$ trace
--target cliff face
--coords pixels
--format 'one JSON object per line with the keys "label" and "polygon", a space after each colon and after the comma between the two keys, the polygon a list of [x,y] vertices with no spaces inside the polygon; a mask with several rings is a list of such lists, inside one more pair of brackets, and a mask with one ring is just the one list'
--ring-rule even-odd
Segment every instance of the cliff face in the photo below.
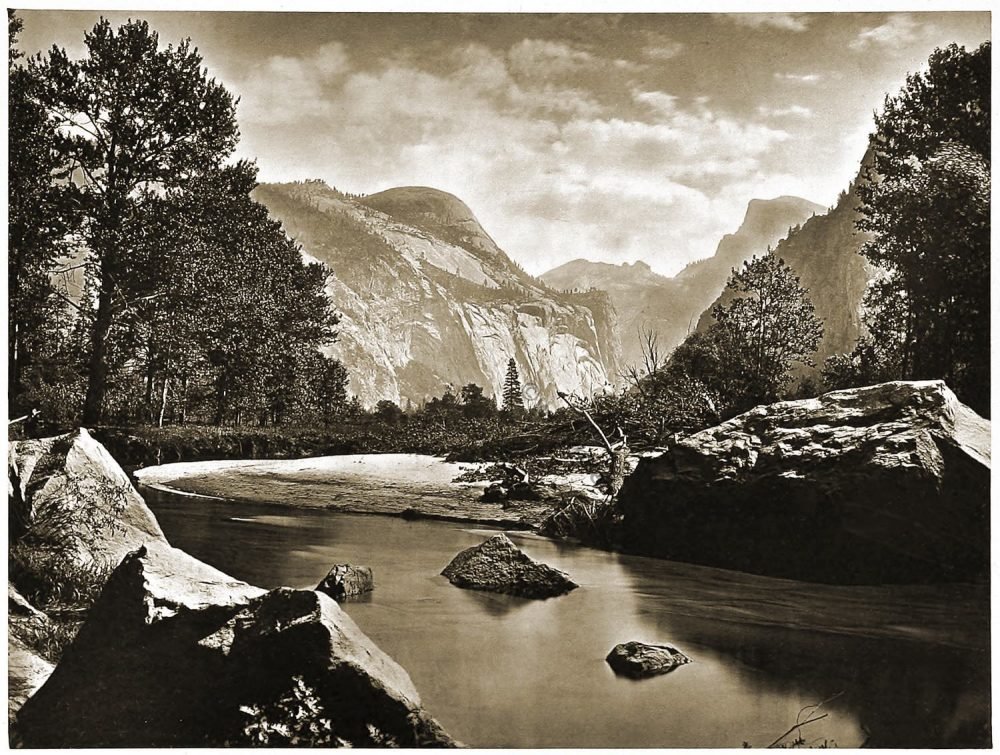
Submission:
{"label": "cliff face", "polygon": [[824,208],[806,200],[787,196],[769,200],[751,200],[743,222],[735,233],[725,235],[713,256],[690,264],[675,277],[670,278],[656,274],[644,263],[613,265],[577,259],[543,274],[542,279],[552,287],[561,290],[596,288],[607,292],[618,314],[622,345],[622,361],[626,364],[640,363],[642,359],[642,330],[650,329],[657,334],[661,350],[668,352],[678,345],[695,326],[701,313],[717,298],[734,267],[778,242],[794,227]]}
{"label": "cliff face", "polygon": [[[856,229],[858,199],[855,189],[857,179],[829,212],[811,218],[776,245],[775,254],[786,262],[799,278],[801,285],[807,289],[817,315],[823,322],[824,333],[814,358],[815,368],[799,368],[800,375],[817,376],[826,358],[836,353],[851,352],[862,331],[862,302],[867,287],[876,271],[858,252],[869,237]],[[705,309],[698,323],[699,331],[708,328],[714,321],[710,311],[715,304],[731,300],[731,292],[725,291]]]}
{"label": "cliff face", "polygon": [[311,256],[327,264],[334,273],[326,289],[342,317],[338,340],[329,351],[344,362],[350,375],[350,391],[369,407],[384,398],[403,404],[419,402],[470,382],[483,386],[487,395],[500,396],[509,358],[515,358],[528,404],[555,405],[557,389],[591,395],[615,380],[618,372],[618,349],[611,322],[613,314],[607,297],[563,295],[551,290],[519,269],[483,230],[467,206],[452,195],[422,187],[395,188],[360,200],[348,198],[319,182],[259,186],[254,195]]}

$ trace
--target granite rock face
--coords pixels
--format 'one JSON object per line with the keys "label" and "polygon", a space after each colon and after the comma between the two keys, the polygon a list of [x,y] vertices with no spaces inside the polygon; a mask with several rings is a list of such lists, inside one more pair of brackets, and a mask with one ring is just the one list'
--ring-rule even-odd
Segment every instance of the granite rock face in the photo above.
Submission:
{"label": "granite rock face", "polygon": [[349,368],[351,393],[368,407],[385,398],[406,407],[443,394],[448,385],[479,384],[489,398],[501,396],[509,357],[517,362],[528,406],[556,407],[557,389],[589,396],[616,381],[621,366],[612,305],[604,292],[566,293],[553,290],[520,269],[486,233],[467,206],[452,194],[425,187],[399,187],[359,199],[346,196],[317,181],[289,184],[261,184],[253,194],[312,257],[328,264],[333,272],[326,289],[341,315],[338,340],[329,350]]}
{"label": "granite rock face", "polygon": [[569,592],[578,586],[563,572],[533,560],[514,545],[502,532],[479,545],[460,552],[441,573],[453,584],[459,587],[513,595],[528,598],[547,598],[562,595]]}
{"label": "granite rock face", "polygon": [[339,602],[347,598],[354,597],[372,591],[374,587],[373,573],[370,567],[345,564],[336,564],[319,584],[315,590],[322,592]]}
{"label": "granite rock face", "polygon": [[664,454],[643,460],[619,494],[625,544],[632,551],[672,559],[805,580],[840,583],[978,581],[988,574],[989,536],[990,423],[961,403],[942,381],[889,383],[828,393],[817,398],[759,406],[720,425],[683,438]]}
{"label": "granite rock face", "polygon": [[605,659],[616,674],[636,678],[643,678],[667,673],[682,665],[690,663],[690,658],[673,646],[665,645],[652,645],[634,641],[616,645]]}

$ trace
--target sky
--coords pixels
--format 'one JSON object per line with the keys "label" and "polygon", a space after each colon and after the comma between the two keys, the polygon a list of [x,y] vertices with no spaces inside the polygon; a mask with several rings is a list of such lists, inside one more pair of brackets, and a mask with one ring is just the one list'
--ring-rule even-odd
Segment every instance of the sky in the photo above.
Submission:
{"label": "sky", "polygon": [[[988,12],[558,14],[127,12],[105,12],[115,24],[133,16],[147,19],[164,44],[190,36],[212,74],[241,99],[236,113],[242,135],[236,156],[256,160],[262,182],[318,178],[349,193],[373,193],[396,186],[431,186],[461,197],[500,246],[534,275],[578,257],[614,263],[644,261],[660,274],[673,275],[690,261],[710,256],[723,235],[737,230],[750,199],[796,195],[830,207],[857,172],[877,109],[905,83],[906,73],[920,70],[935,47],[953,42],[973,48],[991,36]],[[83,34],[101,15],[95,11],[26,10],[20,48],[30,54],[59,44],[75,58],[84,55]]]}

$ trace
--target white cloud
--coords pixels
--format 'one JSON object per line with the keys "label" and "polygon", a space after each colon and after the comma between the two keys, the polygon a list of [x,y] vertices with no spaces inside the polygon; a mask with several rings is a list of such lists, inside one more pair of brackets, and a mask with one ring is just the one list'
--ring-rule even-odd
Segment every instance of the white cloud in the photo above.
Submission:
{"label": "white cloud", "polygon": [[909,13],[895,13],[890,15],[887,21],[880,25],[864,29],[850,45],[851,49],[860,50],[872,46],[900,47],[916,39],[923,27]]}
{"label": "white cloud", "polygon": [[807,15],[794,13],[730,13],[723,16],[739,25],[757,29],[766,27],[795,32],[801,32],[807,30],[810,20]]}
{"label": "white cloud", "polygon": [[773,77],[779,80],[788,81],[799,83],[811,84],[820,81],[822,77],[818,74],[813,73],[805,74],[786,73],[780,72],[775,72]]}
{"label": "white cloud", "polygon": [[759,106],[756,112],[765,117],[784,117],[791,116],[805,118],[811,118],[814,114],[812,110],[803,106],[794,104],[789,106],[779,107]]}
{"label": "white cloud", "polygon": [[512,46],[508,52],[508,59],[511,71],[522,76],[543,78],[568,74],[592,66],[597,59],[591,53],[573,47],[565,43],[538,39],[525,39]]}

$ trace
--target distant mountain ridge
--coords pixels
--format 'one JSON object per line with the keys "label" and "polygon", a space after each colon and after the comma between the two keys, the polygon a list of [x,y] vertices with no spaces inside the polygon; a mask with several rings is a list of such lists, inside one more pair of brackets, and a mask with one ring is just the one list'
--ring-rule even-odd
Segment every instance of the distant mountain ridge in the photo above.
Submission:
{"label": "distant mountain ridge", "polygon": [[253,194],[301,245],[306,254],[327,264],[333,273],[326,290],[342,316],[338,341],[329,350],[346,364],[350,377],[350,391],[369,407],[384,399],[414,405],[470,382],[483,386],[487,395],[500,396],[509,357],[516,359],[528,404],[556,405],[556,390],[590,394],[604,389],[619,372],[619,347],[612,324],[613,310],[605,294],[560,294],[527,274],[499,248],[461,199],[429,187],[402,187],[353,199],[318,181],[260,185]]}
{"label": "distant mountain ridge", "polygon": [[[851,352],[863,330],[863,298],[869,284],[878,271],[860,254],[860,249],[871,236],[856,229],[858,199],[856,188],[864,171],[862,167],[857,177],[841,195],[833,208],[808,220],[778,243],[774,250],[775,254],[786,262],[799,278],[802,286],[807,289],[817,316],[823,321],[824,333],[814,357],[815,368],[801,367],[796,370],[799,376],[817,378],[826,358],[834,354]],[[730,291],[724,291],[702,314],[698,324],[699,331],[708,328],[714,321],[711,312],[713,305],[731,300]],[[871,159],[867,154],[862,162],[863,166]]]}
{"label": "distant mountain ridge", "polygon": [[732,269],[777,243],[793,228],[826,209],[822,206],[798,197],[783,196],[769,200],[754,199],[749,202],[742,224],[736,232],[722,238],[713,256],[690,264],[673,278],[657,274],[644,262],[618,265],[584,260],[575,260],[542,274],[541,278],[553,288],[567,290],[596,288],[607,292],[617,312],[621,339],[623,364],[639,364],[642,360],[642,330],[650,329],[657,333],[660,349],[667,353],[678,345],[697,324],[702,314],[721,293]]}

